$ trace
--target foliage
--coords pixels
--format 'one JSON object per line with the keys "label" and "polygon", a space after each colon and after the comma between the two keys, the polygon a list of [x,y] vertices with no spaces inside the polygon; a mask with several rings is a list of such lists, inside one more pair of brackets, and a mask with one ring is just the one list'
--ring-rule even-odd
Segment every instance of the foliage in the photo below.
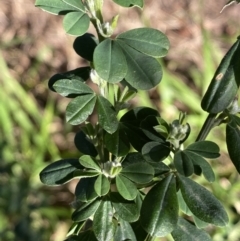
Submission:
{"label": "foliage", "polygon": [[[185,121],[186,114],[180,113],[179,118],[169,123],[154,109],[147,107],[137,107],[129,110],[119,118],[119,111],[129,108],[129,102],[139,90],[148,90],[160,84],[163,72],[159,59],[167,54],[169,47],[169,40],[161,31],[149,28],[140,28],[127,31],[113,38],[113,31],[117,24],[118,16],[113,17],[112,22],[104,22],[102,14],[103,0],[87,0],[83,1],[69,0],[37,0],[35,5],[52,14],[64,15],[63,26],[68,34],[78,36],[74,43],[74,49],[79,55],[89,61],[89,65],[64,73],[54,75],[49,81],[49,88],[63,96],[71,99],[66,109],[66,120],[73,125],[81,125],[81,131],[76,134],[75,143],[81,154],[79,158],[58,160],[44,168],[40,174],[41,181],[47,185],[56,185],[63,184],[75,178],[79,179],[75,192],[76,199],[74,203],[75,210],[72,215],[73,223],[66,240],[96,240],[101,241],[120,240],[151,240],[171,234],[174,240],[191,240],[190,232],[197,240],[210,240],[209,234],[200,229],[210,224],[223,227],[228,223],[228,215],[219,200],[205,188],[190,178],[194,175],[203,175],[208,182],[213,182],[215,177],[212,167],[206,159],[218,159],[220,150],[215,142],[205,140],[210,131],[216,126],[226,123],[226,141],[230,157],[238,172],[240,171],[238,146],[240,121],[238,116],[239,109],[236,96],[240,82],[238,66],[240,48],[238,39],[222,60],[201,103],[202,108],[209,114],[199,133],[197,139],[187,146],[184,144],[191,132],[190,124]],[[119,0],[114,2],[124,7],[143,6],[143,0],[130,1]],[[90,21],[96,29],[97,38],[87,33]],[[99,119],[94,125],[87,120],[95,111]],[[87,84],[88,78],[99,88],[95,93]],[[195,225],[188,223],[188,217],[179,215],[179,210],[194,220]]]}

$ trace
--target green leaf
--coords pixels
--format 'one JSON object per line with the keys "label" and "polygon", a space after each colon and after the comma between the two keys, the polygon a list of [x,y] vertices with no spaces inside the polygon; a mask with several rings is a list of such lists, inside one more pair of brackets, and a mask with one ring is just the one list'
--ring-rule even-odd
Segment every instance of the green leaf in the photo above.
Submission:
{"label": "green leaf", "polygon": [[210,241],[212,240],[208,234],[205,231],[198,229],[193,225],[191,223],[180,217],[179,218],[177,226],[171,234],[174,240],[177,241]]}
{"label": "green leaf", "polygon": [[169,156],[170,152],[170,148],[169,143],[163,142],[165,141],[159,142],[152,141],[145,144],[142,149],[142,154],[146,160],[146,161],[151,162],[159,162],[164,160]]}
{"label": "green leaf", "polygon": [[104,175],[99,175],[95,183],[94,188],[96,192],[98,195],[99,196],[103,196],[107,194],[109,192],[110,188],[110,183],[106,176]]}
{"label": "green leaf", "polygon": [[201,220],[194,215],[193,214],[193,219],[195,224],[198,229],[202,229],[207,227],[209,224]]}
{"label": "green leaf", "polygon": [[147,194],[143,202],[141,212],[141,223],[143,227],[147,232],[153,236],[162,237],[173,231],[176,227],[178,219],[178,204],[176,192],[176,186],[175,177],[171,174],[162,180],[151,189]]}
{"label": "green leaf", "polygon": [[73,212],[72,216],[72,220],[75,222],[80,222],[85,220],[92,216],[96,211],[101,203],[101,200],[97,199],[92,202],[83,203],[78,209]]}
{"label": "green leaf", "polygon": [[130,224],[128,224],[130,223],[125,221],[121,219],[120,219],[119,224],[115,233],[114,240],[115,241],[121,241],[126,240],[137,241],[135,234]]}
{"label": "green leaf", "polygon": [[134,201],[129,201],[122,197],[119,193],[115,192],[111,192],[110,196],[112,204],[118,216],[122,219],[128,222],[134,222],[138,220],[140,214],[138,206],[136,202]]}
{"label": "green leaf", "polygon": [[215,73],[213,78],[202,100],[201,107],[206,111],[210,113],[218,113],[225,110],[228,107],[235,97],[237,93],[240,81],[240,72],[239,67],[240,61],[239,57],[240,53],[240,48],[239,44],[240,40],[238,37],[238,39],[224,57]]}
{"label": "green leaf", "polygon": [[60,79],[53,84],[53,88],[54,88],[56,92],[63,96],[68,96],[73,94],[76,95],[81,95],[92,94],[94,93],[92,89],[87,85],[84,83],[77,80],[71,79]]}
{"label": "green leaf", "polygon": [[52,163],[43,169],[40,173],[40,178],[41,182],[47,185],[58,185],[63,184],[69,181],[74,178],[74,175],[73,174],[75,170],[84,168],[79,164],[79,163],[77,159],[62,159],[64,160],[59,160],[55,162]]}
{"label": "green leaf", "polygon": [[95,236],[93,231],[89,230],[86,231],[82,232],[81,231],[78,235],[78,237],[77,241],[83,240],[84,241],[98,241]]}
{"label": "green leaf", "polygon": [[154,175],[156,176],[164,174],[169,172],[170,170],[169,165],[168,167],[165,163],[161,162],[153,162],[155,163],[150,163],[150,164],[154,169],[155,174]]}
{"label": "green leaf", "polygon": [[88,15],[86,13],[80,12],[71,12],[66,15],[63,20],[63,27],[66,32],[67,33],[71,35],[78,36],[85,34],[88,29],[90,24],[90,20]]}
{"label": "green leaf", "polygon": [[116,83],[122,81],[125,76],[126,76],[127,72],[127,63],[124,55],[121,49],[115,40],[106,39],[98,45],[95,49],[93,59],[94,57],[94,65],[95,69],[100,77],[110,83]]}
{"label": "green leaf", "polygon": [[82,2],[83,1],[75,0],[62,0],[62,1],[71,6],[79,10],[80,11],[86,12],[85,11],[85,7]]}
{"label": "green leaf", "polygon": [[78,150],[82,153],[86,155],[89,155],[95,157],[99,154],[98,153],[94,145],[85,134],[83,131],[79,131],[81,132],[77,132],[74,139],[74,143]]}
{"label": "green leaf", "polygon": [[138,191],[134,183],[133,183],[128,179],[125,177],[121,175],[117,175],[119,176],[116,176],[116,185],[119,192],[121,196],[127,200],[132,200],[136,198]]}
{"label": "green leaf", "polygon": [[232,162],[238,172],[239,174],[240,172],[240,133],[239,127],[236,122],[232,119],[226,126],[226,140],[228,152]]}
{"label": "green leaf", "polygon": [[76,187],[75,192],[76,199],[82,202],[88,202],[93,200],[97,198],[98,195],[97,194],[95,191],[94,187],[96,179],[96,177],[92,177],[94,178],[81,178]]}
{"label": "green leaf", "polygon": [[79,96],[72,100],[68,105],[66,109],[66,116],[67,122],[68,122],[73,125],[77,125],[83,123],[93,111],[95,105],[96,99],[97,99],[95,94],[86,94],[88,95]]}
{"label": "green leaf", "polygon": [[179,175],[178,178],[183,198],[189,208],[193,214],[201,220],[207,222],[207,223],[211,223],[217,226],[225,226],[228,222],[228,218],[227,214],[219,200],[214,197],[213,194],[203,187],[190,179]]}
{"label": "green leaf", "polygon": [[183,198],[182,195],[181,191],[178,191],[177,194],[178,199],[179,207],[183,213],[189,216],[193,216],[192,212],[191,212]]}
{"label": "green leaf", "polygon": [[126,177],[132,181],[139,184],[144,184],[148,183],[153,180],[154,174],[154,170],[152,166],[148,164],[143,162],[139,162],[139,163],[132,164],[127,166],[122,169],[121,174],[122,175]]}
{"label": "green leaf", "polygon": [[106,133],[104,137],[104,142],[108,151],[118,157],[120,156],[124,156],[128,153],[130,149],[130,145],[126,134],[122,128],[121,129],[121,125],[119,125],[119,128],[112,134]]}
{"label": "green leaf", "polygon": [[50,0],[52,1],[46,0],[36,0],[35,5],[36,7],[40,7],[43,10],[50,13],[57,15],[63,15],[73,11],[76,11],[77,9],[75,7],[71,6],[60,0]]}
{"label": "green leaf", "polygon": [[116,40],[117,42],[121,47],[126,59],[128,68],[127,74],[125,77],[126,81],[132,86],[137,89],[146,90],[150,89],[154,87],[159,84],[162,78],[162,70],[160,65],[158,61],[155,59],[139,52],[123,42],[122,40]]}
{"label": "green leaf", "polygon": [[184,152],[191,160],[194,166],[198,166],[200,167],[205,178],[210,182],[214,182],[215,180],[215,176],[211,166],[203,157],[193,152],[185,150]]}
{"label": "green leaf", "polygon": [[87,178],[94,177],[100,175],[100,172],[95,170],[81,170],[77,169],[79,170],[75,170],[73,174],[75,176],[73,177],[83,178]]}
{"label": "green leaf", "polygon": [[120,39],[121,40],[126,44],[138,51],[142,53],[153,57],[158,58],[165,56],[167,54],[169,47],[169,41],[167,37],[163,33],[158,30],[150,28],[138,28],[119,34],[116,39]]}
{"label": "green leaf", "polygon": [[143,0],[113,0],[114,2],[124,7],[130,7],[137,6],[141,8],[142,8],[144,3]]}
{"label": "green leaf", "polygon": [[73,47],[76,53],[83,58],[91,62],[93,61],[93,54],[96,47],[98,43],[98,42],[94,35],[93,35],[89,33],[85,33],[84,35],[78,37],[74,40]]}
{"label": "green leaf", "polygon": [[101,169],[99,165],[91,156],[87,155],[84,155],[80,157],[79,160],[82,166],[85,166],[83,167],[93,169],[99,172],[101,172]]}
{"label": "green leaf", "polygon": [[179,150],[179,151],[176,152],[174,156],[174,165],[177,170],[181,175],[188,176],[192,175],[194,171],[194,168],[193,163],[191,159],[185,152]]}
{"label": "green leaf", "polygon": [[102,201],[99,207],[94,216],[93,223],[93,230],[98,240],[99,241],[108,241],[112,240],[113,237],[115,232],[115,227],[113,223],[113,209],[110,201],[106,200],[107,201]]}
{"label": "green leaf", "polygon": [[117,130],[118,126],[118,121],[116,115],[117,115],[114,109],[114,108],[109,101],[105,98],[101,96],[98,96],[97,99],[97,107],[98,119],[100,126],[109,133],[111,134],[115,132]]}
{"label": "green leaf", "polygon": [[219,152],[220,150],[217,144],[213,142],[209,141],[199,141],[189,145],[186,149],[188,151],[190,151],[194,153],[204,157],[207,158],[216,158],[220,156]]}

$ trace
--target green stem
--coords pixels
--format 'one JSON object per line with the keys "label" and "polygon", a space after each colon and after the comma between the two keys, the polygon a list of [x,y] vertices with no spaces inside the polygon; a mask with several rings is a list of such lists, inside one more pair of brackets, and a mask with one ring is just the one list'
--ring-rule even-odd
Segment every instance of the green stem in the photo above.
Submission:
{"label": "green stem", "polygon": [[205,140],[207,136],[213,127],[217,125],[216,124],[215,122],[217,114],[215,114],[209,113],[209,114],[206,119],[202,127],[196,140],[196,142],[198,141]]}

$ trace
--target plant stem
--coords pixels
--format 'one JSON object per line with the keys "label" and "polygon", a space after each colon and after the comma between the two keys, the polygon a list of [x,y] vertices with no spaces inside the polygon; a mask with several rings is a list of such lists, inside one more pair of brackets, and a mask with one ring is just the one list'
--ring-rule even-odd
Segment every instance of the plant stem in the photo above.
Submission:
{"label": "plant stem", "polygon": [[198,141],[205,140],[207,136],[211,130],[215,125],[215,122],[217,114],[215,114],[209,113],[202,127],[196,140],[196,142]]}

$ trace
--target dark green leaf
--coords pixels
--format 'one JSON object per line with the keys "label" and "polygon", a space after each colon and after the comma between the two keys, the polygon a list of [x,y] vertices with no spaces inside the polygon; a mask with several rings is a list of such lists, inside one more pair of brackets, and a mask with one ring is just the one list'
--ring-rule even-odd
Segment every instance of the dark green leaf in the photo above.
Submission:
{"label": "dark green leaf", "polygon": [[86,13],[80,12],[71,12],[66,15],[63,20],[63,27],[66,32],[67,33],[71,35],[78,36],[85,34],[89,27],[90,21],[89,17]]}
{"label": "dark green leaf", "polygon": [[198,229],[202,229],[207,227],[209,224],[210,223],[207,223],[201,220],[195,216],[193,214],[193,219],[195,224]]}
{"label": "dark green leaf", "polygon": [[236,122],[234,122],[233,120],[229,122],[226,127],[226,140],[228,152],[231,159],[237,171],[240,173],[240,132],[239,127]]}
{"label": "dark green leaf", "polygon": [[47,185],[58,185],[63,184],[69,181],[74,178],[74,175],[73,174],[75,170],[83,168],[80,164],[77,159],[63,159],[65,160],[60,160],[52,163],[43,169],[40,174],[40,178],[41,182]]}
{"label": "dark green leaf", "polygon": [[117,175],[119,176],[116,176],[116,185],[118,190],[122,197],[123,197],[127,200],[132,200],[136,198],[138,191],[134,183],[133,183],[128,179],[125,177],[121,175]]}
{"label": "dark green leaf", "polygon": [[176,192],[176,183],[175,178],[172,174],[162,180],[152,188],[146,196],[143,202],[141,212],[141,223],[143,227],[147,232],[153,236],[161,237],[165,236],[176,228],[178,217],[178,204]]}
{"label": "dark green leaf", "polygon": [[62,1],[71,6],[79,10],[79,11],[83,11],[83,12],[85,11],[85,7],[82,2],[83,1],[75,0],[62,0]]}
{"label": "dark green leaf", "polygon": [[77,169],[79,170],[75,170],[73,174],[75,176],[73,177],[84,178],[89,178],[94,177],[100,175],[100,172],[96,170],[81,170]]}
{"label": "dark green leaf", "polygon": [[72,220],[75,222],[79,222],[83,221],[87,219],[95,213],[99,206],[101,202],[102,201],[97,199],[92,202],[82,203],[82,204],[78,209],[73,212],[72,216]]}
{"label": "dark green leaf", "polygon": [[95,236],[93,231],[89,230],[83,232],[80,232],[78,235],[78,241],[98,241]]}
{"label": "dark green leaf", "polygon": [[182,195],[181,191],[178,191],[177,194],[178,199],[179,207],[183,213],[189,216],[193,216],[192,212],[191,212],[183,198]]}
{"label": "dark green leaf", "polygon": [[174,156],[174,165],[177,170],[181,175],[188,176],[192,175],[194,171],[194,168],[193,163],[191,159],[185,152],[181,151],[177,151]]}
{"label": "dark green leaf", "polygon": [[97,72],[100,77],[105,80],[111,83],[116,83],[122,81],[125,76],[126,76],[127,72],[127,63],[124,55],[121,49],[118,44],[114,40],[106,39],[104,41],[99,44],[96,48],[94,52],[94,65]]}
{"label": "dark green leaf", "polygon": [[110,196],[112,204],[118,216],[122,219],[128,222],[134,222],[138,220],[140,214],[138,206],[135,201],[129,201],[123,198],[120,194],[116,192],[112,192]]}
{"label": "dark green leaf", "polygon": [[116,231],[114,238],[114,241],[121,241],[126,240],[137,241],[135,234],[130,224],[128,224],[130,223],[125,221],[121,219],[120,219],[119,224]]}
{"label": "dark green leaf", "polygon": [[[215,180],[215,176],[211,166],[203,157],[193,152],[185,150],[184,152],[191,160],[194,165],[194,166],[198,166],[200,167],[205,178],[210,182],[214,182]],[[194,171],[195,173],[195,170]]]}
{"label": "dark green leaf", "polygon": [[93,61],[93,56],[94,50],[98,44],[96,39],[95,36],[89,33],[85,33],[85,34],[76,38],[73,44],[73,49],[74,47],[75,52],[83,58],[91,62]]}
{"label": "dark green leaf", "polygon": [[94,160],[91,156],[87,155],[84,155],[80,157],[79,160],[82,166],[85,166],[83,167],[93,169],[99,172],[101,172],[101,169],[97,161]]}
{"label": "dark green leaf", "polygon": [[133,164],[142,163],[142,162],[144,163],[146,162],[144,158],[141,153],[137,152],[130,152],[132,153],[128,153],[128,155],[127,155],[122,163],[122,167],[124,168],[128,166]]}
{"label": "dark green leaf", "polygon": [[115,232],[115,227],[113,223],[113,209],[111,203],[112,202],[105,200],[107,201],[102,201],[99,207],[94,216],[93,223],[93,230],[98,240],[99,241],[108,241],[112,240],[113,237]]}
{"label": "dark green leaf", "polygon": [[183,198],[189,208],[193,214],[201,220],[202,220],[208,223],[211,223],[217,226],[225,226],[228,222],[228,218],[227,214],[219,200],[214,197],[213,194],[203,187],[190,179],[179,175],[178,178]]}
{"label": "dark green leaf", "polygon": [[169,166],[168,166],[162,162],[155,162],[153,163],[153,162],[149,164],[154,168],[155,176],[161,175],[165,173],[168,173],[170,170]]}
{"label": "dark green leaf", "polygon": [[154,175],[154,170],[152,166],[148,164],[143,162],[140,162],[135,164],[129,165],[122,169],[121,174],[122,175],[123,175],[132,181],[136,183],[141,184],[149,183],[153,179]]}
{"label": "dark green leaf", "polygon": [[54,88],[56,92],[63,96],[68,96],[73,94],[76,95],[81,95],[92,94],[94,93],[92,89],[87,85],[84,83],[77,80],[71,79],[60,79],[53,84],[53,88]]}
{"label": "dark green leaf", "polygon": [[91,141],[87,137],[83,131],[81,131],[76,133],[74,140],[75,145],[80,152],[86,155],[89,155],[94,157],[98,155],[98,153],[95,147]]}
{"label": "dark green leaf", "polygon": [[163,33],[158,30],[150,28],[138,28],[122,33],[116,37],[121,40],[126,44],[130,46],[138,51],[150,56],[158,58],[165,56],[167,54],[169,47],[169,41],[167,37]]}
{"label": "dark green leaf", "polygon": [[94,187],[96,179],[95,177],[93,178],[81,178],[76,187],[75,192],[76,199],[82,202],[88,202],[95,199],[98,196],[96,192],[95,191]]}
{"label": "dark green leaf", "polygon": [[50,0],[52,1],[46,0],[36,0],[35,5],[36,7],[40,7],[43,10],[53,14],[59,15],[63,14],[63,15],[73,11],[79,10],[74,7],[66,3],[61,0]]}
{"label": "dark green leaf", "polygon": [[95,94],[86,94],[88,95],[79,96],[72,100],[68,105],[66,109],[66,116],[67,122],[68,122],[73,125],[77,125],[83,123],[93,111],[95,105],[96,99],[97,99]]}
{"label": "dark green leaf", "polygon": [[178,221],[177,228],[176,227],[172,233],[171,233],[174,240],[177,241],[210,241],[212,240],[208,234],[205,231],[198,229],[193,225],[191,223],[180,217]]}
{"label": "dark green leaf", "polygon": [[240,40],[238,39],[224,57],[215,73],[213,78],[209,86],[207,91],[203,97],[201,105],[204,110],[210,113],[218,113],[224,110],[228,107],[235,97],[237,93],[240,81],[240,72],[239,68],[240,60],[239,56],[240,54],[240,48],[239,44]]}
{"label": "dark green leaf", "polygon": [[104,142],[108,151],[109,151],[113,154],[118,157],[120,156],[124,156],[128,153],[130,149],[130,145],[126,134],[122,128],[121,129],[121,124],[119,124],[119,128],[112,134],[106,133],[104,137]]}
{"label": "dark green leaf", "polygon": [[109,192],[110,188],[110,183],[106,176],[104,175],[99,175],[95,183],[94,188],[96,192],[98,195],[99,196],[103,196],[107,194]]}
{"label": "dark green leaf", "polygon": [[165,141],[159,142],[152,141],[145,144],[142,149],[142,154],[146,160],[146,161],[151,162],[159,162],[164,160],[169,156],[170,152],[170,148],[169,143],[163,142]]}
{"label": "dark green leaf", "polygon": [[111,134],[115,132],[117,130],[118,126],[118,122],[114,108],[109,101],[105,98],[101,96],[98,96],[97,101],[97,107],[98,119],[100,126],[109,133]]}
{"label": "dark green leaf", "polygon": [[131,224],[131,225],[136,236],[137,241],[145,241],[147,236],[148,236],[148,234],[143,228],[141,225],[140,220],[138,220],[138,221]]}
{"label": "dark green leaf", "polygon": [[204,157],[207,158],[216,158],[220,156],[219,152],[220,150],[217,144],[213,142],[209,141],[199,141],[189,145],[186,149],[188,151],[194,152],[194,153]]}
{"label": "dark green leaf", "polygon": [[130,47],[121,40],[117,40],[117,42],[121,47],[126,59],[128,68],[127,74],[125,77],[126,81],[132,86],[137,89],[146,90],[150,89],[154,87],[159,84],[162,78],[162,70],[160,65],[158,61],[155,59],[151,57],[141,53]]}
{"label": "dark green leaf", "polygon": [[141,8],[143,7],[143,0],[113,0],[114,2],[124,7],[130,7],[137,6]]}

